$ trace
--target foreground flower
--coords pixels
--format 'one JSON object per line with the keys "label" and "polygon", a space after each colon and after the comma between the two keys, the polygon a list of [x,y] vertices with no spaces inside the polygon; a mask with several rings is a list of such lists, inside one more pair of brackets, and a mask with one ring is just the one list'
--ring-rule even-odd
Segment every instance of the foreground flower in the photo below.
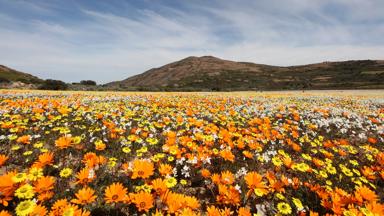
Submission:
{"label": "foreground flower", "polygon": [[15,196],[22,199],[31,199],[33,197],[35,193],[34,194],[34,189],[31,185],[27,184],[26,184],[22,186],[15,191]]}
{"label": "foreground flower", "polygon": [[68,168],[65,168],[61,170],[60,173],[60,177],[66,178],[70,176],[72,173],[72,169]]}
{"label": "foreground flower", "polygon": [[256,172],[250,172],[246,174],[244,178],[248,187],[249,188],[250,188],[249,192],[247,194],[248,197],[252,192],[252,191],[258,196],[262,196],[268,193],[267,187],[263,181],[262,180],[262,176],[260,175]]}
{"label": "foreground flower", "polygon": [[172,187],[176,186],[177,182],[177,179],[173,177],[170,177],[166,179],[165,182],[165,183],[168,188],[172,188]]}
{"label": "foreground flower", "polygon": [[221,214],[220,209],[219,209],[212,205],[213,206],[208,206],[207,209],[207,215],[210,216],[221,216]]}
{"label": "foreground flower", "polygon": [[223,150],[220,152],[220,156],[225,160],[227,160],[233,162],[235,161],[235,155],[230,151],[232,150],[225,149],[227,150]]}
{"label": "foreground flower", "polygon": [[28,179],[32,181],[36,181],[38,179],[43,176],[43,169],[41,168],[33,167],[35,168],[31,168],[31,170],[30,170],[28,175]]}
{"label": "foreground flower", "polygon": [[38,205],[34,207],[33,212],[28,215],[30,216],[40,216],[47,215],[47,209],[46,207],[41,205]]}
{"label": "foreground flower", "polygon": [[55,141],[56,148],[57,147],[61,149],[64,149],[70,147],[72,143],[72,137],[68,136],[65,136],[61,137]]}
{"label": "foreground flower", "polygon": [[293,168],[302,172],[306,172],[311,168],[305,163],[300,163],[295,165],[294,164]]}
{"label": "foreground flower", "polygon": [[221,182],[224,184],[229,184],[229,185],[233,184],[233,183],[235,180],[235,176],[229,171],[223,171],[221,174]]}
{"label": "foreground flower", "polygon": [[0,216],[12,216],[8,211],[4,210],[0,211]]}
{"label": "foreground flower", "polygon": [[200,206],[200,204],[198,200],[194,197],[190,196],[185,196],[187,195],[172,192],[168,192],[166,196],[163,197],[167,200],[165,202],[168,208],[167,212],[173,214],[178,212],[182,209],[184,208],[188,208],[192,210],[197,210]]}
{"label": "foreground flower", "polygon": [[279,202],[277,206],[279,213],[286,215],[288,215],[292,213],[292,209],[290,205],[284,202]]}
{"label": "foreground flower", "polygon": [[123,202],[128,200],[127,191],[127,189],[120,183],[113,183],[112,185],[108,186],[105,190],[105,196],[104,201],[105,199],[106,203],[114,203]]}
{"label": "foreground flower", "polygon": [[8,156],[4,155],[5,154],[0,154],[0,167],[3,166],[8,159]]}
{"label": "foreground flower", "polygon": [[25,181],[27,178],[27,174],[25,173],[18,173],[12,177],[13,182],[18,183]]}
{"label": "foreground flower", "polygon": [[54,154],[50,152],[45,152],[47,153],[44,153],[40,155],[39,154],[38,161],[35,162],[33,166],[38,168],[42,168],[47,165],[52,165],[54,158]]}
{"label": "foreground flower", "polygon": [[166,181],[161,179],[162,178],[159,178],[152,181],[152,187],[156,192],[156,193],[161,195],[165,193],[168,189],[166,185]]}
{"label": "foreground flower", "polygon": [[132,179],[143,178],[147,178],[153,175],[154,167],[153,163],[151,161],[143,160],[137,160],[137,159],[133,161],[133,172]]}
{"label": "foreground flower", "polygon": [[105,149],[106,148],[106,144],[102,142],[104,141],[100,140],[97,140],[95,143],[95,149],[100,151]]}
{"label": "foreground flower", "polygon": [[20,137],[17,139],[18,144],[19,143],[28,144],[30,144],[31,138],[31,136],[29,135],[25,135]]}
{"label": "foreground flower", "polygon": [[91,214],[87,210],[79,209],[79,207],[73,204],[66,204],[68,205],[63,205],[62,214],[58,214],[58,215],[69,216],[90,216]]}
{"label": "foreground flower", "polygon": [[17,216],[26,216],[33,212],[35,207],[36,207],[36,203],[30,200],[25,200],[27,201],[23,201],[18,204],[15,210],[16,210],[16,212]]}
{"label": "foreground flower", "polygon": [[41,193],[46,192],[53,189],[54,184],[55,182],[55,178],[51,176],[44,176],[36,181],[34,185],[35,185],[35,190],[37,193]]}
{"label": "foreground flower", "polygon": [[132,150],[128,147],[123,147],[122,150],[124,153],[130,153],[131,151]]}
{"label": "foreground flower", "polygon": [[51,208],[51,214],[54,215],[63,215],[63,209],[67,206],[71,204],[66,200],[68,199],[58,199],[60,200],[56,200],[53,204]]}
{"label": "foreground flower", "polygon": [[249,208],[241,207],[238,211],[238,215],[241,216],[251,216],[252,215]]}
{"label": "foreground flower", "polygon": [[74,204],[85,205],[94,202],[97,197],[94,193],[95,191],[93,189],[86,187],[87,188],[83,188],[80,190],[75,194],[76,198],[77,199],[72,199],[71,202],[76,203]]}
{"label": "foreground flower", "polygon": [[148,212],[151,207],[152,209],[153,205],[153,198],[151,194],[143,191],[139,192],[141,193],[134,194],[130,194],[130,197],[132,201],[136,206],[138,209],[138,211],[143,211]]}
{"label": "foreground flower", "polygon": [[301,199],[296,198],[292,198],[292,200],[297,209],[300,211],[303,209],[304,209],[304,207],[301,201],[299,200]]}
{"label": "foreground flower", "polygon": [[163,176],[170,175],[172,172],[172,166],[171,166],[168,164],[160,164],[159,169],[160,174]]}
{"label": "foreground flower", "polygon": [[81,169],[76,175],[76,178],[79,179],[75,182],[78,184],[82,184],[85,185],[93,181],[96,177],[95,173],[93,169],[85,168]]}
{"label": "foreground flower", "polygon": [[366,186],[362,186],[358,188],[357,189],[355,193],[357,197],[361,197],[366,200],[369,201],[374,201],[378,200],[378,197],[375,192],[371,190],[367,187]]}

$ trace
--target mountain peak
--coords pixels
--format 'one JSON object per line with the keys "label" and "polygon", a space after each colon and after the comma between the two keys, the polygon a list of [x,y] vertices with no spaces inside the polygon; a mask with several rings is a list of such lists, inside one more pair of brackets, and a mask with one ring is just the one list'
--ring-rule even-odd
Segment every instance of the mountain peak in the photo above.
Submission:
{"label": "mountain peak", "polygon": [[208,56],[190,56],[179,61],[188,60],[203,60],[205,61],[216,60],[214,61],[223,60],[214,56],[206,55]]}

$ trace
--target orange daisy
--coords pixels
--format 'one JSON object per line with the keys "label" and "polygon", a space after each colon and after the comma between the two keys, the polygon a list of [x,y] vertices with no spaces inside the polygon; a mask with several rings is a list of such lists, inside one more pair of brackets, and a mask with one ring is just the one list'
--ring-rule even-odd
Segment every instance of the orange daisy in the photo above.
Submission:
{"label": "orange daisy", "polygon": [[85,210],[84,210],[73,204],[69,204],[65,206],[62,209],[62,214],[59,215],[66,215],[83,216],[89,216],[91,215],[89,211]]}
{"label": "orange daisy", "polygon": [[40,178],[34,183],[34,190],[38,193],[42,193],[47,191],[52,190],[55,182],[55,178],[51,176],[44,176]]}
{"label": "orange daisy", "polygon": [[130,194],[130,197],[132,201],[136,206],[138,209],[138,211],[143,211],[148,212],[151,207],[152,209],[154,200],[151,194],[143,191],[139,192],[141,193],[134,194]]}
{"label": "orange daisy", "polygon": [[207,169],[201,169],[201,174],[204,178],[208,178],[211,174],[209,170]]}
{"label": "orange daisy", "polygon": [[8,159],[8,156],[4,155],[5,154],[0,154],[0,167],[3,166]]}
{"label": "orange daisy", "polygon": [[172,166],[171,166],[168,164],[162,164],[164,163],[160,164],[159,169],[160,174],[163,176],[170,175],[172,172]]}
{"label": "orange daisy", "polygon": [[61,137],[55,141],[55,146],[61,149],[64,149],[70,147],[72,143],[72,137],[68,136],[65,136]]}
{"label": "orange daisy", "polygon": [[152,183],[152,188],[155,190],[157,194],[161,194],[165,193],[168,189],[166,185],[165,180],[163,180],[160,178],[153,180]]}
{"label": "orange daisy", "polygon": [[47,192],[40,193],[38,196],[38,200],[42,202],[45,201],[49,200],[50,199],[54,196],[54,193],[51,191],[45,191]]}
{"label": "orange daisy", "polygon": [[153,163],[151,161],[145,160],[137,160],[137,159],[133,161],[133,172],[132,179],[143,178],[147,178],[153,175],[154,167]]}
{"label": "orange daisy", "polygon": [[58,199],[60,200],[56,200],[52,206],[51,209],[50,215],[55,215],[53,216],[59,215],[63,215],[63,211],[65,207],[66,208],[70,203],[65,199]]}
{"label": "orange daisy", "polygon": [[235,178],[234,174],[229,171],[225,171],[221,173],[221,182],[224,184],[229,184],[229,185],[234,183],[235,179]]}
{"label": "orange daisy", "polygon": [[31,216],[40,216],[47,215],[47,211],[48,212],[46,207],[41,205],[38,205],[34,207],[33,212],[28,215]]}
{"label": "orange daisy", "polygon": [[93,170],[92,171],[88,168],[85,168],[81,170],[76,174],[76,178],[78,179],[76,182],[76,184],[81,184],[85,185],[93,181],[96,177]]}
{"label": "orange daisy", "polygon": [[44,153],[40,155],[39,154],[38,161],[36,161],[33,165],[33,167],[42,168],[47,165],[51,165],[53,163],[54,155],[54,154],[50,152],[45,152],[47,153]]}
{"label": "orange daisy", "polygon": [[207,216],[221,216],[221,214],[220,209],[219,209],[212,205],[213,206],[208,206],[207,209]]}
{"label": "orange daisy", "polygon": [[1,210],[3,211],[0,211],[0,216],[12,216],[11,213],[5,210]]}
{"label": "orange daisy", "polygon": [[252,189],[257,195],[264,195],[268,193],[268,188],[262,180],[262,176],[260,175],[256,172],[249,172],[244,176],[247,185],[250,189],[246,196],[248,196],[252,193]]}
{"label": "orange daisy", "polygon": [[252,215],[250,209],[246,207],[241,207],[240,209],[239,207],[238,214],[240,216],[250,216]]}
{"label": "orange daisy", "polygon": [[363,186],[362,186],[358,188],[357,189],[355,192],[356,196],[360,195],[362,198],[368,201],[374,201],[378,200],[378,197],[376,193],[368,188],[369,187]]}
{"label": "orange daisy", "polygon": [[168,213],[173,214],[177,212],[179,210],[185,207],[186,206],[184,201],[184,197],[186,197],[182,194],[174,193],[170,191],[167,195],[165,202],[168,208]]}
{"label": "orange daisy", "polygon": [[233,162],[235,161],[235,155],[230,151],[232,150],[223,150],[220,152],[220,156],[225,160],[227,160]]}
{"label": "orange daisy", "polygon": [[76,204],[83,205],[85,205],[94,202],[97,197],[98,196],[94,195],[95,191],[93,189],[86,187],[81,189],[75,194],[76,198],[77,199],[73,199],[70,201]]}
{"label": "orange daisy", "polygon": [[121,183],[113,183],[105,189],[105,197],[104,199],[106,203],[115,203],[128,201],[127,190]]}
{"label": "orange daisy", "polygon": [[31,138],[31,136],[29,135],[25,135],[20,137],[16,140],[18,143],[29,144],[30,144]]}

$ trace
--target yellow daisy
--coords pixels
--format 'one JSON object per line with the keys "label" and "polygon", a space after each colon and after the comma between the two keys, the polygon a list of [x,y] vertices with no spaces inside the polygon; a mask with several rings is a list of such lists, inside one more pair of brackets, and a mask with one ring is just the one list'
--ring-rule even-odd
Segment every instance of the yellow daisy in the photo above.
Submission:
{"label": "yellow daisy", "polygon": [[61,170],[60,173],[60,177],[66,178],[70,176],[72,173],[72,169],[68,168],[65,168]]}
{"label": "yellow daisy", "polygon": [[36,205],[36,203],[30,200],[25,200],[27,201],[23,201],[18,204],[15,210],[16,210],[16,215],[19,216],[26,216],[33,212],[34,209]]}
{"label": "yellow daisy", "polygon": [[280,213],[284,215],[288,215],[292,213],[292,209],[290,205],[284,202],[280,202],[280,204],[279,202],[277,206],[279,213]]}
{"label": "yellow daisy", "polygon": [[171,178],[167,178],[165,183],[168,188],[170,188],[174,187],[177,183],[177,179],[173,177],[169,177]]}
{"label": "yellow daisy", "polygon": [[19,198],[26,199],[31,199],[34,195],[35,194],[33,188],[30,184],[26,184],[18,188],[15,192],[15,196]]}
{"label": "yellow daisy", "polygon": [[25,181],[27,178],[27,174],[25,173],[17,173],[16,175],[12,177],[13,182],[18,183]]}
{"label": "yellow daisy", "polygon": [[43,169],[41,168],[33,167],[35,168],[31,168],[28,175],[28,179],[32,181],[35,181],[43,176]]}

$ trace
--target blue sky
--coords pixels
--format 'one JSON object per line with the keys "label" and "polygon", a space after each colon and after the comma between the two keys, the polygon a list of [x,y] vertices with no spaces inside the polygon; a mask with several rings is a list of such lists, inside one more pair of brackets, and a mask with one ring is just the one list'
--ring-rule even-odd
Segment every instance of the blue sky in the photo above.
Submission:
{"label": "blue sky", "polygon": [[123,79],[155,67],[190,56],[212,55],[225,59],[277,65],[293,65],[329,61],[356,59],[384,59],[384,1],[378,0],[192,0],[0,0],[0,64],[1,64],[45,78],[60,79],[69,82],[91,79],[101,83]]}

